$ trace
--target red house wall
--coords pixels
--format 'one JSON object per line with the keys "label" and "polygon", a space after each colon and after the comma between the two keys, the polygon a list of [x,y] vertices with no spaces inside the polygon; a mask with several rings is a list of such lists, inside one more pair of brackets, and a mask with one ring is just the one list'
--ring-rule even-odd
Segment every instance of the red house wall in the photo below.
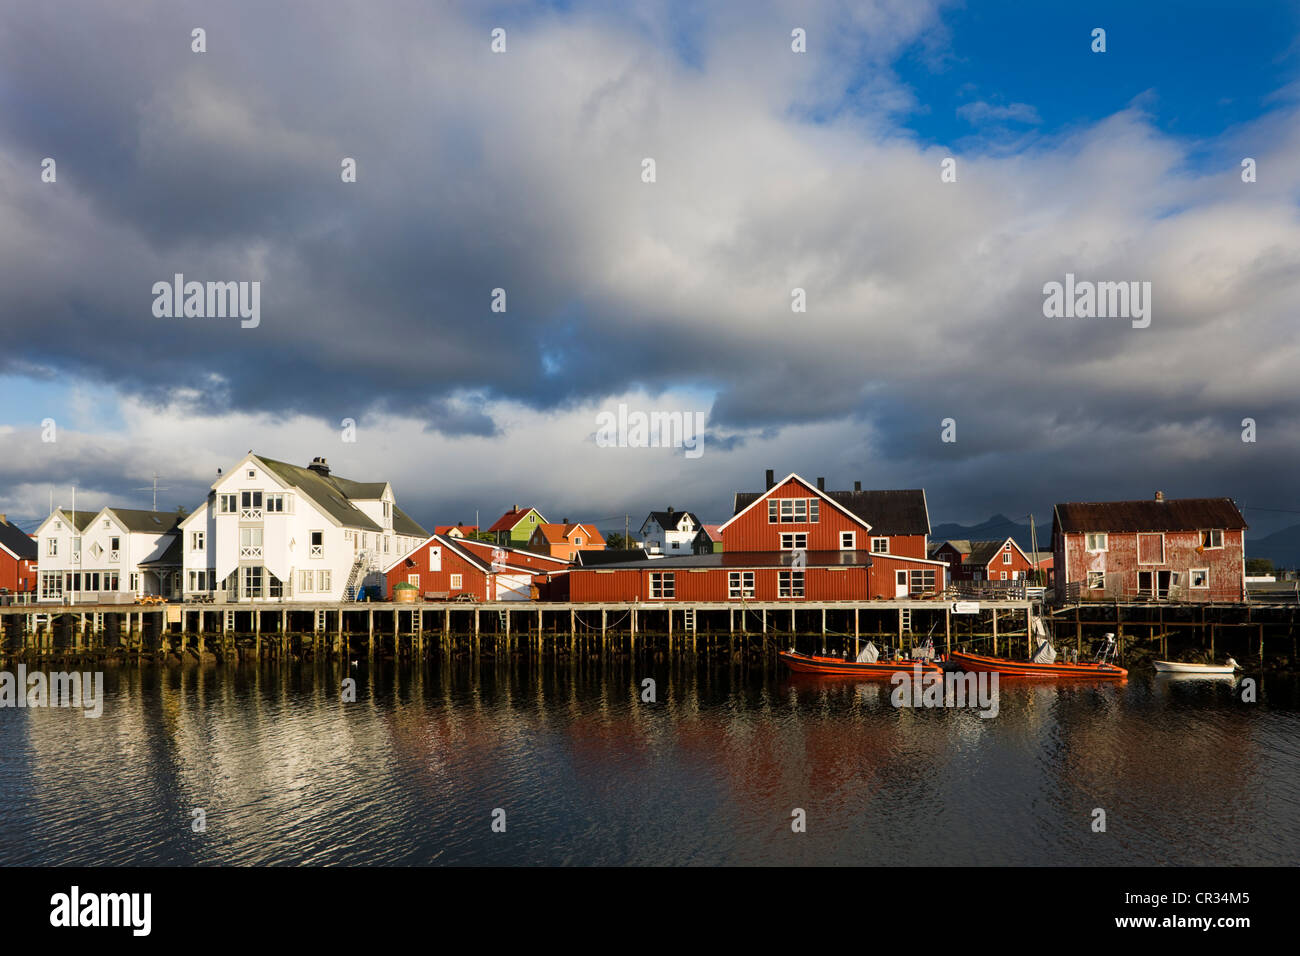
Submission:
{"label": "red house wall", "polygon": [[[430,545],[424,544],[386,573],[388,595],[392,594],[395,585],[408,581],[409,575],[418,573],[420,577],[419,589],[422,596],[426,592],[449,592],[449,598],[454,599],[459,593],[468,592],[486,600],[487,575],[446,546],[441,547],[441,571],[430,570]],[[453,589],[451,583],[451,574],[463,574],[461,588]]]}
{"label": "red house wall", "polygon": [[[860,523],[850,518],[828,499],[824,498],[814,489],[791,479],[774,488],[721,531],[725,552],[759,552],[780,550],[780,533],[808,533],[807,547],[809,551],[834,551],[840,549],[840,531],[855,531],[858,549],[869,550],[868,533]],[[767,501],[773,498],[796,498],[819,499],[817,523],[769,523]]]}
{"label": "red house wall", "polygon": [[0,589],[5,589],[13,593],[36,590],[36,579],[35,562],[25,559],[15,559],[7,552],[0,549]]}
{"label": "red house wall", "polygon": [[[1182,573],[1182,601],[1244,601],[1244,531],[1224,530],[1224,548],[1197,551],[1201,541],[1200,531],[1164,533],[1164,561],[1159,564],[1138,564],[1138,535],[1134,533],[1108,534],[1107,551],[1095,554],[1087,551],[1085,534],[1059,534],[1054,558],[1058,595],[1064,597],[1069,584],[1078,581],[1083,598],[1109,596],[1115,582],[1122,588],[1118,595],[1122,599],[1136,597],[1139,571],[1176,571]],[[1188,574],[1193,567],[1209,569],[1209,589],[1189,589]],[[1087,592],[1086,583],[1088,570],[1100,570],[1106,573],[1106,591]]]}

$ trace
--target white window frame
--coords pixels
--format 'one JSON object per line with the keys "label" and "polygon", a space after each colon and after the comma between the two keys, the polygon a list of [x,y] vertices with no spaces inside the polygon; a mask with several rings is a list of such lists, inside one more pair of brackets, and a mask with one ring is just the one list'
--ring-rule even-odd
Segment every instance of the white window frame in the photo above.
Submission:
{"label": "white window frame", "polygon": [[856,531],[842,531],[840,534],[840,550],[856,550]]}
{"label": "white window frame", "polygon": [[873,536],[871,539],[871,553],[876,554],[889,554],[889,537],[879,537]]}
{"label": "white window frame", "polygon": [[407,574],[407,583],[419,588],[421,583],[420,573],[415,573]]}
{"label": "white window frame", "polygon": [[[308,531],[308,547],[309,545],[308,558],[315,560],[324,558],[325,540],[325,533],[323,529],[314,529]],[[320,536],[320,543],[316,544],[312,543],[312,538],[315,534]]]}
{"label": "white window frame", "polygon": [[781,546],[781,550],[788,551],[807,550],[807,532],[783,532],[780,534]]}
{"label": "white window frame", "polygon": [[[1086,571],[1085,590],[1105,590],[1105,571]],[[1094,577],[1098,584],[1093,585]]]}
{"label": "white window frame", "polygon": [[[244,527],[240,529],[240,548],[239,555],[241,559],[261,558],[264,553],[264,536],[262,527]],[[258,543],[253,543],[254,537]],[[245,541],[246,536],[248,540],[247,545]]]}
{"label": "white window frame", "polygon": [[299,593],[314,593],[315,573],[311,570],[300,570],[299,587]]}
{"label": "white window frame", "polygon": [[[1103,532],[1099,533],[1090,532],[1085,534],[1085,551],[1092,553],[1100,553],[1108,551],[1108,533]],[[1099,546],[1095,546],[1098,542],[1094,539],[1099,539]]]}
{"label": "white window frame", "polygon": [[193,531],[191,537],[191,551],[201,551],[205,550],[205,531]]}
{"label": "white window frame", "polygon": [[463,589],[463,574],[457,573],[450,574],[450,590],[458,590]]}
{"label": "white window frame", "polygon": [[755,595],[755,571],[729,571],[728,578],[729,599],[753,599]]}
{"label": "white window frame", "polygon": [[[1225,540],[1226,536],[1223,529],[1207,529],[1202,532],[1202,550],[1219,550],[1225,548]],[[1206,537],[1215,535],[1218,535],[1218,544],[1206,543]]]}
{"label": "white window frame", "polygon": [[[1210,586],[1210,568],[1189,568],[1188,586],[1189,590],[1209,590]],[[1204,574],[1204,583],[1199,585],[1195,584],[1195,576],[1198,574]]]}
{"label": "white window frame", "polygon": [[806,581],[804,570],[780,570],[778,574],[778,599],[800,599],[805,597]]}
{"label": "white window frame", "polygon": [[675,572],[649,572],[649,599],[664,600],[675,599]]}
{"label": "white window frame", "polygon": [[47,539],[47,556],[58,556],[58,539],[55,537],[51,537]]}
{"label": "white window frame", "polygon": [[317,589],[317,593],[327,593],[332,590],[332,571],[328,569],[323,569],[318,572]]}

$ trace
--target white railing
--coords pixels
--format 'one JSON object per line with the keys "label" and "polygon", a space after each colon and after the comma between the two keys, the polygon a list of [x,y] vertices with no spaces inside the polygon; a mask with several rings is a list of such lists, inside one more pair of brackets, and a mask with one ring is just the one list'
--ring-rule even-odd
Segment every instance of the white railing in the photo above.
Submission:
{"label": "white railing", "polygon": [[261,558],[263,555],[263,548],[260,546],[242,546],[240,549],[240,555],[241,559],[246,558]]}
{"label": "white railing", "polygon": [[310,557],[315,558],[319,558],[323,557],[323,545],[310,545]]}
{"label": "white railing", "polygon": [[262,509],[258,508],[240,509],[240,520],[263,520],[264,514]]}
{"label": "white railing", "polygon": [[109,563],[119,563],[120,559],[120,552],[115,550],[116,551],[110,551],[108,558]]}

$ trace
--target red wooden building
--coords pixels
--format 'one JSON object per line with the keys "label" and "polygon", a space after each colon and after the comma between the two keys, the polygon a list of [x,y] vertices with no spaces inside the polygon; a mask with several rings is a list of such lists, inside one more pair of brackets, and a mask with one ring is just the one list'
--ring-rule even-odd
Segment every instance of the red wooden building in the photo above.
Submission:
{"label": "red wooden building", "polygon": [[570,567],[569,561],[521,549],[446,535],[435,534],[414,550],[385,569],[388,595],[399,582],[415,585],[424,599],[455,600],[464,595],[480,600],[526,600],[545,593],[556,577],[566,575]]}
{"label": "red wooden building", "polygon": [[7,517],[0,513],[0,592],[14,593],[35,592],[37,578],[36,567],[38,552],[36,541],[16,526],[8,522]]}
{"label": "red wooden building", "polygon": [[1025,579],[1034,568],[1034,563],[1031,557],[1021,550],[1011,537],[1000,540],[948,540],[932,551],[932,556],[948,565],[950,581],[1010,583]]}
{"label": "red wooden building", "polygon": [[1247,525],[1237,506],[1229,498],[1167,499],[1158,491],[1153,500],[1056,504],[1054,511],[1053,544],[1057,600],[1151,601],[1156,600],[1245,602],[1244,538]]}
{"label": "red wooden building", "polygon": [[719,527],[723,551],[573,569],[569,576],[569,596],[572,601],[775,601],[864,600],[941,594],[945,586],[945,564],[925,558],[929,522],[923,491],[863,491],[827,492],[821,478],[815,485],[794,474],[777,483],[769,470],[765,492],[736,494],[733,517]]}

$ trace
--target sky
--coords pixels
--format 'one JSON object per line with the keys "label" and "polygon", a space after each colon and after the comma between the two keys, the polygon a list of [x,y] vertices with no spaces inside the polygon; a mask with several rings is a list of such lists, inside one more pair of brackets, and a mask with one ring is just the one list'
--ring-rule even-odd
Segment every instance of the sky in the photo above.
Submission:
{"label": "sky", "polygon": [[[1048,514],[1056,501],[1228,495],[1241,505],[1255,535],[1300,523],[1297,306],[1300,301],[1300,6],[1294,3],[796,2],[792,0],[505,3],[355,2],[71,2],[0,8],[0,511],[29,529],[57,505],[149,507],[157,473],[160,508],[195,507],[216,475],[250,450],[303,465],[321,455],[344,477],[392,482],[399,504],[423,524],[490,522],[515,503],[613,530],[668,506],[724,521],[736,491],[761,490],[764,470],[826,477],[828,487],[925,488],[933,523]],[[154,286],[181,273],[187,281],[260,283],[257,326],[234,317],[158,316]],[[1045,284],[1078,281],[1150,283],[1150,319],[1046,316]],[[633,414],[680,413],[704,424],[696,445],[661,431],[601,433],[621,405]]]}

